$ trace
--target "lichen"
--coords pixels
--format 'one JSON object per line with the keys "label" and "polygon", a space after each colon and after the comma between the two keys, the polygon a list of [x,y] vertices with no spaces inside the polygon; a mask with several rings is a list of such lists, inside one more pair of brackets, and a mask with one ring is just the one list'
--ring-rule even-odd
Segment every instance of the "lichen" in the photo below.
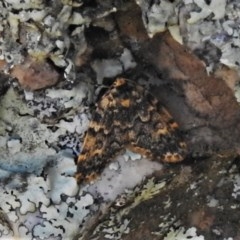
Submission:
{"label": "lichen", "polygon": [[[130,222],[130,219],[128,219],[127,215],[130,211],[130,210],[134,208],[143,202],[154,197],[157,194],[163,189],[166,183],[164,180],[160,182],[156,183],[152,177],[142,185],[138,186],[131,190],[125,191],[125,193],[120,195],[115,201],[112,208],[110,208],[108,216],[110,216],[104,222],[99,224],[95,230],[93,236],[97,237],[100,232],[104,233],[104,237],[107,239],[121,239],[123,235],[129,233],[130,229],[128,226]],[[116,211],[120,207],[122,208],[116,212]]]}
{"label": "lichen", "polygon": [[103,78],[110,78],[118,75],[136,66],[136,64],[131,53],[128,49],[124,49],[124,50],[119,59],[104,59],[102,60],[98,59],[96,60],[91,64],[93,68],[97,75],[97,80],[98,84],[102,84]]}
{"label": "lichen", "polygon": [[[89,119],[89,115],[84,109],[83,100],[91,97],[90,88],[86,89],[84,82],[68,90],[60,90],[57,95],[56,89],[45,90],[40,93],[30,93],[26,91],[22,92],[12,87],[8,90],[1,100],[1,105],[0,114],[1,118],[0,125],[0,166],[2,170],[0,172],[1,183],[0,187],[1,195],[1,202],[0,207],[3,211],[6,221],[0,222],[0,236],[12,236],[27,239],[31,239],[35,237],[39,237],[39,239],[48,239],[54,236],[61,239],[64,239],[77,234],[79,226],[90,211],[87,207],[93,204],[93,197],[89,194],[79,192],[79,188],[73,176],[75,171],[74,154],[79,153],[80,141],[80,136],[83,135],[88,126]],[[62,109],[72,109],[65,115],[64,119],[51,123],[42,122],[45,116],[52,116],[52,108],[46,107],[51,105],[58,101],[62,104]],[[55,114],[59,109],[59,105],[55,105]],[[38,108],[42,115],[36,114],[36,108]],[[71,139],[71,143],[62,139]],[[61,152],[59,146],[65,150]],[[65,230],[72,228],[71,232]]]}
{"label": "lichen", "polygon": [[[186,1],[184,7],[178,10],[179,16],[181,33],[184,39],[184,43],[194,50],[199,52],[204,50],[207,44],[210,44],[211,48],[205,56],[199,56],[204,58],[210,72],[214,69],[219,62],[220,62],[232,68],[233,67],[239,71],[239,32],[240,34],[239,23],[240,15],[237,1],[213,0],[208,3],[204,0],[198,1]],[[219,50],[221,52],[221,56],[216,55]],[[210,63],[213,65],[209,67]],[[189,14],[191,18],[188,18]]]}
{"label": "lichen", "polygon": [[207,18],[210,14],[213,14],[213,19],[216,20],[223,18],[225,14],[226,2],[226,0],[214,0],[210,1],[210,4],[206,3],[206,1],[202,0],[193,0],[193,1],[200,9],[200,11],[196,12],[194,11],[190,13],[190,18],[188,19],[188,23],[192,24],[199,21],[199,20]]}
{"label": "lichen", "polygon": [[163,239],[166,240],[175,240],[188,239],[199,240],[203,240],[205,239],[202,235],[198,236],[196,232],[196,228],[192,227],[193,228],[190,228],[186,230],[183,228],[181,228],[177,230],[173,230],[167,234],[167,236]]}
{"label": "lichen", "polygon": [[[95,195],[99,195],[106,201],[114,201],[120,193],[124,193],[126,189],[133,189],[138,183],[142,181],[143,178],[149,175],[153,172],[162,168],[161,164],[154,162],[149,162],[149,160],[141,158],[136,159],[134,154],[130,155],[129,152],[123,156],[117,157],[117,161],[118,167],[116,170],[112,169],[111,166],[105,169],[99,181],[97,181],[94,185],[89,186],[88,191]],[[126,162],[125,158],[129,158],[129,157],[134,159]]]}
{"label": "lichen", "polygon": [[136,0],[137,4],[141,7],[142,11],[142,16],[145,27],[147,30],[149,36],[152,37],[155,33],[162,32],[169,26],[174,25],[177,23],[177,16],[175,10],[176,3],[172,3],[168,1],[165,0],[157,2],[159,1],[150,2],[145,0]]}
{"label": "lichen", "polygon": [[[49,239],[50,237],[71,238],[77,234],[79,226],[90,211],[87,207],[93,204],[93,198],[90,194],[82,193],[79,194],[76,182],[72,176],[74,171],[74,161],[68,157],[64,157],[64,154],[55,165],[51,167],[46,167],[43,173],[44,177],[31,174],[27,176],[25,175],[14,174],[10,179],[2,177],[1,181],[7,181],[7,184],[1,186],[1,209],[4,209],[4,214],[6,214],[11,227],[7,232],[3,224],[1,234],[10,234],[24,238],[32,232],[32,237],[38,237],[41,239]],[[25,231],[22,229],[28,229]]]}
{"label": "lichen", "polygon": [[236,175],[233,180],[234,187],[233,190],[232,197],[236,198],[235,199],[239,198],[240,194],[240,175]]}
{"label": "lichen", "polygon": [[[16,1],[6,0],[0,3],[1,12],[0,15],[0,30],[1,34],[0,43],[0,58],[6,60],[9,68],[4,70],[8,71],[12,65],[20,64],[24,61],[26,53],[36,59],[49,59],[58,67],[64,68],[66,79],[73,81],[75,80],[75,73],[74,64],[71,56],[67,56],[72,43],[76,45],[80,52],[83,52],[87,45],[84,35],[84,26],[92,21],[92,19],[98,16],[97,12],[95,17],[86,15],[86,11],[80,7],[84,4],[80,1],[52,1],[48,2],[40,0],[38,1]],[[106,8],[106,12],[103,8],[99,14],[102,16],[110,14],[114,9]],[[76,28],[69,33],[69,26],[75,26]],[[75,39],[70,40],[70,36]]]}

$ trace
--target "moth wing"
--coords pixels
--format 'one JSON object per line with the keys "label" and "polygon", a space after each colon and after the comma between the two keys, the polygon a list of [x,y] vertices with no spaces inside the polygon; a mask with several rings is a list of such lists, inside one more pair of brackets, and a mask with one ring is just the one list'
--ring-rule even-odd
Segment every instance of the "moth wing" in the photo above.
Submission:
{"label": "moth wing", "polygon": [[106,165],[109,162],[124,149],[124,142],[127,135],[122,134],[122,129],[118,126],[121,125],[121,121],[118,116],[119,101],[119,97],[115,96],[119,93],[118,92],[115,85],[112,85],[106,93],[102,97],[96,105],[96,109],[92,117],[88,130],[84,139],[82,150],[78,158],[77,163],[77,171],[75,176],[79,184],[84,181],[88,182],[93,180],[99,175]]}
{"label": "moth wing", "polygon": [[182,161],[185,157],[187,152],[186,145],[184,142],[183,137],[178,125],[174,120],[170,113],[162,105],[156,98],[142,87],[137,85],[137,92],[142,96],[136,103],[134,107],[135,115],[136,115],[133,129],[129,133],[129,137],[130,143],[128,147],[132,151],[140,153],[151,159],[166,162],[175,162]]}
{"label": "moth wing", "polygon": [[170,113],[161,105],[157,99],[142,87],[133,82],[121,78],[116,80],[106,93],[103,96],[97,104],[96,110],[94,114],[85,138],[82,151],[78,158],[76,178],[79,183],[83,181],[90,181],[94,179],[115,156],[119,154],[126,148],[146,156],[151,159],[166,162],[177,162],[183,160],[186,154],[186,145],[183,140],[177,124],[173,119]]}

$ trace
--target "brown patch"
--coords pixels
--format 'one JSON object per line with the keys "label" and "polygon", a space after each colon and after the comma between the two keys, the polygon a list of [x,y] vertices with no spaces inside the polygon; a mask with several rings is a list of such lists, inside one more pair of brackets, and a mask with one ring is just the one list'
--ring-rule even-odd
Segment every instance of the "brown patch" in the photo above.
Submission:
{"label": "brown patch", "polygon": [[229,88],[233,91],[235,90],[235,86],[239,83],[240,79],[238,72],[234,69],[232,69],[224,65],[220,65],[216,71],[214,73],[215,77],[219,79],[223,79]]}
{"label": "brown patch", "polygon": [[96,122],[94,122],[92,121],[90,125],[90,127],[94,129],[95,132],[97,132],[105,127],[100,124]]}
{"label": "brown patch", "polygon": [[128,1],[131,6],[130,6],[125,10],[121,10],[117,11],[115,15],[118,26],[119,29],[122,36],[136,40],[144,41],[148,39],[148,35],[142,21],[142,12],[140,7],[134,2],[136,1]]}
{"label": "brown patch", "polygon": [[210,209],[199,209],[198,211],[192,212],[189,216],[189,218],[191,225],[195,226],[199,229],[203,231],[209,231],[211,228],[214,222],[215,218],[213,214],[211,213]]}
{"label": "brown patch", "polygon": [[108,99],[110,98],[105,98],[105,100],[104,98],[102,102],[101,100],[100,106],[103,110],[104,109],[111,105],[112,104],[112,100]]}
{"label": "brown patch", "polygon": [[130,146],[126,146],[126,148],[133,152],[143,155],[145,157],[152,158],[152,155],[150,151],[145,149],[146,148],[142,148],[138,146],[128,145]]}
{"label": "brown patch", "polygon": [[10,74],[14,77],[17,78],[20,84],[24,89],[31,90],[31,91],[40,89],[48,87],[56,84],[59,80],[60,76],[56,70],[44,59],[36,59],[31,57],[27,57],[23,63],[19,65],[15,65],[12,69]]}
{"label": "brown patch", "polygon": [[170,124],[171,129],[177,129],[179,127],[177,123],[175,122],[171,123]]}
{"label": "brown patch", "polygon": [[120,78],[116,79],[117,80],[113,83],[113,87],[118,87],[123,85],[126,84],[126,80],[123,78]]}
{"label": "brown patch", "polygon": [[163,161],[166,162],[171,163],[178,162],[183,160],[183,157],[177,153],[173,153],[167,152],[163,157]]}
{"label": "brown patch", "polygon": [[128,108],[130,105],[130,100],[128,99],[124,99],[121,101],[121,105],[124,107]]}
{"label": "brown patch", "polygon": [[0,60],[0,71],[4,71],[7,67],[7,62],[4,60]]}
{"label": "brown patch", "polygon": [[168,130],[167,127],[163,127],[165,128],[158,129],[156,133],[152,133],[155,134],[160,135],[164,135],[168,134]]}
{"label": "brown patch", "polygon": [[[239,122],[240,116],[240,111],[239,106],[233,94],[231,89],[236,82],[240,80],[237,74],[231,70],[224,67],[214,75],[218,77],[209,76],[202,61],[201,61],[194,55],[190,51],[187,47],[181,45],[172,38],[168,31],[160,34],[156,34],[148,44],[141,50],[146,57],[148,62],[153,65],[156,69],[162,73],[165,72],[166,78],[171,79],[176,87],[181,91],[185,98],[189,108],[200,116],[208,120],[208,124],[218,128],[227,128]],[[223,75],[223,79],[219,78],[219,77]]]}

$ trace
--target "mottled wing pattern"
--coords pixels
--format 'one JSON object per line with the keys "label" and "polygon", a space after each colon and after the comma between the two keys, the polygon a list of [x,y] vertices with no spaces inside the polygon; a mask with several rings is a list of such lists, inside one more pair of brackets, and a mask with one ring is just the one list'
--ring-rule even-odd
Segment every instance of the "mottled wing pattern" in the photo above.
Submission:
{"label": "mottled wing pattern", "polygon": [[183,160],[186,154],[186,145],[182,139],[178,126],[169,113],[159,102],[158,100],[142,87],[131,81],[121,78],[116,80],[106,93],[103,96],[98,103],[83,144],[83,149],[78,158],[76,178],[79,183],[86,181],[87,182],[95,179],[102,171],[105,167],[114,157],[118,155],[126,148],[143,155],[150,159],[165,162],[177,162]]}

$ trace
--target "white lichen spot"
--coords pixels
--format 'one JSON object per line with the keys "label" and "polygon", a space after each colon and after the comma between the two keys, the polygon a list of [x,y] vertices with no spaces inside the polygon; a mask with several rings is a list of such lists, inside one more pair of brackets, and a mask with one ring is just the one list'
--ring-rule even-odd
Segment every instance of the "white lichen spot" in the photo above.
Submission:
{"label": "white lichen spot", "polygon": [[21,142],[20,139],[10,139],[7,143],[7,145],[8,149],[11,154],[17,154],[15,153],[20,152],[22,144],[21,146]]}
{"label": "white lichen spot", "polygon": [[96,60],[91,64],[93,68],[97,75],[97,80],[98,84],[102,84],[103,77],[104,78],[108,78],[116,76],[122,73],[123,72],[123,68],[121,62],[117,59],[107,59],[105,60]]}
{"label": "white lichen spot", "polygon": [[134,204],[135,206],[142,202],[152,198],[157,194],[165,187],[166,183],[164,180],[156,184],[153,178],[152,178],[147,181],[147,182],[142,188],[140,193],[134,200]]}
{"label": "white lichen spot", "polygon": [[182,240],[187,239],[200,240],[204,240],[204,237],[202,235],[198,236],[196,230],[197,229],[193,227],[186,230],[182,227],[181,228],[177,230],[173,230],[168,233],[166,237],[164,237],[164,240]]}
{"label": "white lichen spot", "polygon": [[66,202],[63,202],[59,205],[54,205],[47,207],[43,205],[41,206],[40,210],[43,214],[43,222],[34,226],[33,231],[33,235],[42,239],[48,239],[51,237],[59,237],[62,239],[71,239],[78,233],[79,229],[79,225],[83,222],[84,218],[88,215],[90,211],[88,207],[93,204],[93,199],[91,195],[87,194],[78,198],[80,199],[74,198],[67,198]]}
{"label": "white lichen spot", "polygon": [[[3,169],[12,171],[29,172],[41,172],[43,167],[46,163],[46,161],[50,161],[50,159],[54,159],[56,154],[55,150],[48,147],[45,140],[51,142],[57,140],[57,136],[50,131],[47,125],[41,124],[39,120],[31,116],[33,115],[32,110],[27,107],[27,104],[22,101],[17,93],[12,88],[11,87],[1,100],[1,111],[0,132],[2,136],[7,136],[5,137],[10,139],[7,143],[8,147],[4,146],[0,146],[0,165]],[[8,128],[14,129],[14,134],[16,141],[8,137]],[[18,117],[23,114],[24,116]],[[18,140],[21,139],[21,142]]]}
{"label": "white lichen spot", "polygon": [[210,15],[212,12],[214,15],[213,19],[216,20],[223,18],[225,14],[226,4],[226,0],[212,0],[209,5],[203,0],[194,0],[194,3],[202,10],[199,12],[191,12],[190,14],[190,18],[188,19],[188,23],[192,24],[197,22],[202,19],[204,19]]}
{"label": "white lichen spot", "polygon": [[[76,133],[80,134],[86,131],[89,125],[89,118],[84,114],[80,114],[82,115],[74,116],[74,119],[73,117],[72,122],[68,122],[63,120],[60,121],[58,125],[59,126],[62,128],[67,130],[68,132],[72,133],[76,132]],[[83,124],[78,124],[81,123]]]}
{"label": "white lichen spot", "polygon": [[126,47],[123,51],[122,55],[120,56],[120,60],[124,68],[124,70],[126,70],[136,67],[136,62],[135,62],[131,53]]}
{"label": "white lichen spot", "polygon": [[[63,235],[66,230],[67,229],[64,229],[62,225],[60,225],[54,226],[55,222],[56,224],[57,219],[53,219],[50,221],[44,221],[43,224],[36,225],[33,230],[33,235],[35,238],[42,239],[48,239],[53,238],[60,237],[61,240],[63,236]],[[49,211],[48,208],[47,211]]]}
{"label": "white lichen spot", "polygon": [[101,176],[101,179],[93,185],[89,186],[88,191],[94,195],[100,194],[103,198],[103,199],[107,201],[111,200],[111,201],[115,200],[120,193],[124,193],[124,189],[130,189],[134,187],[142,181],[144,177],[149,175],[155,171],[162,169],[162,165],[156,162],[147,160],[142,158],[137,161],[125,161],[124,157],[120,156],[116,159],[119,165],[118,171],[113,171],[108,168],[106,168]]}
{"label": "white lichen spot", "polygon": [[8,218],[11,222],[15,222],[19,219],[18,218],[17,214],[15,210],[21,206],[21,204],[19,200],[18,200],[16,195],[11,191],[8,191],[6,190],[1,193],[0,198],[1,209],[4,210],[5,214],[7,214]]}
{"label": "white lichen spot", "polygon": [[193,3],[193,0],[184,0],[184,2],[186,5],[189,4]]}
{"label": "white lichen spot", "polygon": [[[130,220],[125,217],[131,210],[144,201],[151,199],[154,195],[158,194],[165,185],[165,181],[159,182],[158,183],[154,182],[153,178],[151,178],[142,186],[138,186],[131,190],[125,190],[125,193],[120,195],[116,200],[114,206],[116,207],[110,209],[111,212],[109,218],[98,226],[94,231],[94,235],[97,236],[99,232],[105,232],[105,238],[110,239],[121,239],[123,234],[127,234],[130,230],[128,226]],[[116,212],[115,208],[123,206],[126,205],[125,207]]]}
{"label": "white lichen spot", "polygon": [[13,235],[11,230],[9,226],[6,224],[4,224],[0,222],[0,236],[3,240],[5,237],[5,240],[7,235],[9,237]]}
{"label": "white lichen spot", "polygon": [[136,3],[141,6],[142,12],[142,16],[145,27],[147,30],[149,37],[153,37],[153,35],[159,32],[163,32],[167,28],[165,27],[173,25],[177,24],[177,19],[175,11],[175,3],[171,3],[170,1],[163,0],[158,2],[150,3],[149,1],[145,0],[140,0]]}
{"label": "white lichen spot", "polygon": [[[87,194],[81,196],[80,199],[78,199],[74,201],[74,198],[68,198],[67,202],[69,207],[68,209],[69,213],[73,214],[72,215],[72,218],[77,222],[81,223],[84,218],[90,213],[90,210],[87,208],[90,206],[94,203],[94,199],[92,195],[87,193]],[[75,204],[71,204],[74,203],[75,201]]]}
{"label": "white lichen spot", "polygon": [[[236,45],[231,42],[229,42],[227,43],[221,47],[222,55],[219,61],[225,65],[229,66],[231,68],[236,68],[236,65],[239,65],[240,59],[240,43],[236,44]],[[234,45],[236,47],[231,47]]]}
{"label": "white lichen spot", "polygon": [[117,239],[115,240],[121,239],[123,233],[124,234],[128,234],[130,231],[130,227],[129,229],[128,225],[130,222],[130,220],[126,219],[125,218],[120,226],[113,225],[115,224],[113,222],[111,227],[111,223],[109,227],[110,228],[104,228],[102,231],[107,234],[104,235],[104,237],[107,239]]}
{"label": "white lichen spot", "polygon": [[74,177],[73,176],[76,170],[76,165],[75,167],[74,159],[71,157],[60,155],[56,165],[55,164],[46,171],[48,175],[48,180],[49,188],[51,189],[48,194],[53,203],[58,204],[61,202],[61,194],[63,193],[68,196],[74,196],[77,194],[78,190],[78,186]]}
{"label": "white lichen spot", "polygon": [[81,25],[85,23],[86,21],[80,13],[74,12],[73,13],[70,19],[70,24],[77,25]]}
{"label": "white lichen spot", "polygon": [[22,225],[20,226],[19,226],[18,230],[19,236],[24,236],[24,240],[31,240],[32,238],[31,233],[30,233],[28,228],[26,226]]}
{"label": "white lichen spot", "polygon": [[24,215],[29,212],[33,212],[42,204],[46,205],[46,206],[50,204],[50,199],[46,196],[48,189],[47,185],[43,178],[41,177],[37,177],[33,175],[30,175],[27,179],[28,183],[27,188],[25,191],[21,192],[17,190],[13,190],[14,194],[16,195],[18,200],[19,200],[21,205],[20,208],[20,214]]}
{"label": "white lichen spot", "polygon": [[73,108],[75,109],[80,107],[78,106],[81,106],[83,100],[90,91],[89,89],[90,85],[83,82],[80,83],[70,90],[62,89],[54,89],[54,88],[46,90],[46,96],[52,98],[50,99],[55,99],[59,101],[60,103],[64,105],[65,108]]}
{"label": "white lichen spot", "polygon": [[234,186],[232,195],[235,199],[239,197],[237,196],[240,196],[240,175],[235,175],[233,182]]}
{"label": "white lichen spot", "polygon": [[236,86],[235,93],[236,94],[234,94],[239,104],[240,102],[240,87],[238,86]]}
{"label": "white lichen spot", "polygon": [[128,161],[129,159],[133,161],[138,160],[142,158],[141,154],[135,153],[131,151],[127,150],[126,151],[123,157],[124,157],[125,161]]}
{"label": "white lichen spot", "polygon": [[34,97],[33,92],[25,90],[24,91],[25,99],[28,100],[33,100]]}
{"label": "white lichen spot", "polygon": [[171,198],[168,198],[164,203],[163,201],[164,207],[165,209],[171,207],[171,203],[172,204]]}
{"label": "white lichen spot", "polygon": [[192,190],[196,189],[197,187],[197,182],[192,182],[194,183],[191,183],[189,188]]}
{"label": "white lichen spot", "polygon": [[217,207],[219,205],[219,201],[216,199],[212,197],[209,197],[208,200],[207,206],[212,207]]}
{"label": "white lichen spot", "polygon": [[114,163],[110,163],[109,168],[111,170],[117,171],[120,167],[118,162],[112,162]]}
{"label": "white lichen spot", "polygon": [[172,25],[174,26],[169,26],[168,29],[171,35],[175,40],[181,44],[183,44],[183,40],[181,35],[180,33],[180,29],[178,25]]}
{"label": "white lichen spot", "polygon": [[222,232],[218,229],[217,228],[213,228],[212,231],[215,235],[220,236],[221,236]]}

